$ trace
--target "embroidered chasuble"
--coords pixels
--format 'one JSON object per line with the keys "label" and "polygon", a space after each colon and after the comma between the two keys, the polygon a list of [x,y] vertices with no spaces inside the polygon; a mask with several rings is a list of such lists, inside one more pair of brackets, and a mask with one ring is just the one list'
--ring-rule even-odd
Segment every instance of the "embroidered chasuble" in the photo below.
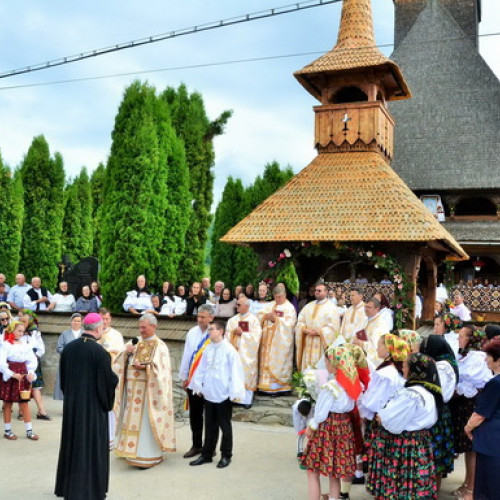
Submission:
{"label": "embroidered chasuble", "polygon": [[[330,301],[326,299],[321,304],[316,301],[308,303],[300,312],[295,330],[296,356],[297,366],[299,371],[303,371],[308,367],[314,367],[323,355],[325,348],[331,344],[339,334],[340,326],[340,317],[337,306]],[[319,331],[320,335],[316,336],[307,335],[303,333],[303,329],[314,329]]]}
{"label": "embroidered chasuble", "polygon": [[[120,380],[116,393],[115,412],[117,416],[117,432],[115,440],[115,452],[118,456],[126,458],[129,464],[145,468],[152,467],[162,461],[162,451],[174,452],[176,448],[175,438],[173,396],[170,358],[168,348],[162,340],[155,336],[150,339],[139,341],[135,354],[130,356],[124,351],[117,356],[114,367]],[[137,369],[132,365],[136,359],[145,366],[144,370]]]}
{"label": "embroidered chasuble", "polygon": [[[259,319],[253,313],[246,313],[245,315],[237,314],[228,320],[226,330],[229,342],[234,346],[238,353],[243,367],[245,378],[245,389],[251,391],[255,391],[257,386],[258,364],[258,357],[259,349],[262,333],[262,329]],[[234,333],[238,326],[244,331],[240,336]]]}
{"label": "embroidered chasuble", "polygon": [[259,353],[259,370],[258,389],[265,392],[277,392],[290,391],[292,387],[291,382],[293,366],[294,328],[296,321],[296,312],[294,306],[287,300],[283,305],[276,305],[275,301],[270,302],[262,311],[261,316],[274,311],[276,315],[276,319],[274,323],[268,320],[262,320],[262,336],[261,345]]}
{"label": "embroidered chasuble", "polygon": [[355,337],[355,333],[365,328],[367,322],[367,318],[364,308],[365,304],[363,301],[355,307],[351,305],[347,310],[342,320],[342,324],[340,332],[346,340],[347,342],[351,342]]}
{"label": "embroidered chasuble", "polygon": [[368,360],[372,362],[377,367],[382,361],[377,354],[377,347],[379,340],[382,335],[390,333],[387,327],[387,324],[384,318],[379,313],[376,317],[368,321],[365,327],[365,331],[368,339],[368,341],[364,343],[363,348],[367,356]]}
{"label": "embroidered chasuble", "polygon": [[[97,342],[104,347],[111,357],[111,366],[113,367],[117,355],[124,350],[124,342],[122,334],[114,328],[109,328],[108,330],[104,331],[101,338]],[[114,442],[116,431],[116,416],[113,410],[111,410],[108,415],[109,424],[110,449],[114,449]]]}

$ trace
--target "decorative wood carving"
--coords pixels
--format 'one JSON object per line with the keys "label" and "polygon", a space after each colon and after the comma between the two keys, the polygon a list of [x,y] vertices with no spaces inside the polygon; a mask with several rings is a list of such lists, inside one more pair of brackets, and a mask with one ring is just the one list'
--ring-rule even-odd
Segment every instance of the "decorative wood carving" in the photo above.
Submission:
{"label": "decorative wood carving", "polygon": [[[320,151],[373,151],[375,146],[387,160],[391,160],[393,156],[393,139],[394,121],[382,102],[376,101],[374,102],[362,102],[322,105],[314,107],[315,115],[315,147]],[[348,121],[344,120],[347,116]]]}

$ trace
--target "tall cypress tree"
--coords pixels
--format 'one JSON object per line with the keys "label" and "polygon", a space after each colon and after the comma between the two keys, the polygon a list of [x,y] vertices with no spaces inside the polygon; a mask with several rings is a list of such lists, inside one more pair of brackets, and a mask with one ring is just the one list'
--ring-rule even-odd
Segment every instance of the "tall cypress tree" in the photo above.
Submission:
{"label": "tall cypress tree", "polygon": [[99,255],[100,242],[101,236],[101,224],[100,215],[103,198],[103,194],[105,175],[105,167],[101,162],[96,169],[92,173],[90,180],[92,203],[93,247],[92,255],[96,257]]}
{"label": "tall cypress tree", "polygon": [[[272,194],[292,178],[294,174],[290,166],[282,169],[278,163],[275,161],[266,165],[262,176],[257,176],[253,184],[245,189],[244,198],[241,211],[240,210],[241,217],[237,222],[245,217]],[[235,268],[234,283],[244,285],[255,282],[258,270],[258,258],[252,248],[236,247],[234,256],[235,262]]]}
{"label": "tall cypress tree", "polygon": [[221,200],[216,209],[212,238],[212,252],[211,275],[213,279],[223,281],[226,285],[231,287],[235,284],[236,266],[235,258],[238,248],[232,245],[219,241],[241,218],[241,211],[244,200],[244,189],[240,179],[235,180],[230,176],[226,183]]}
{"label": "tall cypress tree", "polygon": [[223,133],[224,127],[233,112],[225,111],[215,121],[210,121],[206,113],[202,97],[199,93],[189,94],[185,86],[181,85],[178,89],[167,88],[161,97],[168,103],[173,125],[178,136],[183,140],[185,148],[190,180],[189,188],[192,207],[192,211],[185,239],[185,251],[181,259],[182,266],[179,270],[178,280],[188,283],[199,280],[203,273],[204,252],[207,235],[207,231],[211,221],[210,211],[213,198],[213,189],[214,175],[212,169],[214,162],[214,154],[213,141],[214,137]]}
{"label": "tall cypress tree", "polygon": [[18,170],[13,176],[11,171],[3,162],[0,155],[0,205],[2,208],[0,211],[0,234],[5,235],[2,239],[3,243],[0,247],[0,254],[1,272],[6,275],[7,283],[13,283],[15,274],[17,273],[20,256],[21,239],[24,207],[23,200],[23,192],[21,179]]}
{"label": "tall cypress tree", "polygon": [[34,276],[40,276],[47,287],[54,289],[56,285],[58,271],[57,264],[61,258],[62,224],[64,213],[64,186],[65,176],[62,156],[57,152],[51,159],[48,145],[43,135],[34,138],[32,143],[22,163],[20,171],[24,190],[24,218],[22,236],[20,270],[26,274],[28,279]]}
{"label": "tall cypress tree", "polygon": [[165,281],[176,282],[181,259],[185,249],[185,237],[191,215],[191,199],[189,191],[189,171],[187,166],[183,141],[178,138],[172,125],[167,102],[159,97],[155,108],[159,142],[160,162],[168,172],[167,181],[167,206],[164,215],[166,224],[163,236],[163,243],[160,251],[162,255],[160,266],[157,272],[158,282]]}
{"label": "tall cypress tree", "polygon": [[124,292],[134,286],[137,275],[144,274],[150,282],[154,282],[159,278],[156,274],[161,267],[163,238],[165,230],[165,214],[168,204],[167,182],[168,172],[160,160],[160,141],[155,109],[157,102],[154,87],[135,81],[126,90],[115,121],[115,125],[112,135],[112,145],[106,171],[102,209],[102,228],[100,258],[102,269],[100,277],[107,306],[119,311],[124,298]]}
{"label": "tall cypress tree", "polygon": [[63,255],[67,255],[74,265],[83,258],[91,255],[93,250],[92,203],[89,178],[86,169],[83,168],[79,176],[67,185],[65,191],[65,206],[62,236],[62,251]]}

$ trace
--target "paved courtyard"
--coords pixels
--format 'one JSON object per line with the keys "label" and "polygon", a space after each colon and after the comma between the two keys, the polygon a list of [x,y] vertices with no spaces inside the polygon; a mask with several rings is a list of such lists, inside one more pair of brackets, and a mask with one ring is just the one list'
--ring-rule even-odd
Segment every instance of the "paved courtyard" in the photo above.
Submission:
{"label": "paved courtyard", "polygon": [[[306,476],[304,471],[299,470],[296,458],[296,439],[293,429],[288,427],[268,426],[245,423],[234,423],[234,460],[228,468],[220,470],[215,467],[216,462],[193,468],[181,456],[190,446],[189,424],[177,421],[177,453],[165,454],[166,460],[160,465],[150,470],[141,470],[129,467],[123,459],[118,459],[112,453],[109,500],[146,499],[150,500],[227,499],[249,500],[253,499],[292,500],[307,500]],[[53,491],[58,454],[59,439],[62,416],[62,403],[45,397],[47,410],[54,419],[50,422],[34,420],[34,429],[40,436],[39,442],[31,442],[24,437],[24,424],[14,420],[13,429],[20,438],[16,441],[0,440],[0,461],[2,468],[0,483],[0,499],[38,500],[54,498]],[[453,498],[447,493],[460,485],[463,471],[461,459],[457,464],[458,471],[444,481],[442,499]],[[362,486],[354,486],[350,497],[357,500],[371,499]],[[327,480],[322,490],[327,491]]]}

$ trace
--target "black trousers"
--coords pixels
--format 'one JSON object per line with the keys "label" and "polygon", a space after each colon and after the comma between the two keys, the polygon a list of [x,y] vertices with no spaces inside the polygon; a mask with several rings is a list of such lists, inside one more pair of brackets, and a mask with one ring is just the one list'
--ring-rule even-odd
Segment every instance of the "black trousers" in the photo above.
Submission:
{"label": "black trousers", "polygon": [[203,414],[205,402],[204,398],[201,396],[195,395],[192,390],[188,389],[187,390],[189,405],[189,418],[192,435],[192,446],[201,450],[203,441]]}
{"label": "black trousers", "polygon": [[228,399],[220,403],[213,403],[205,400],[205,440],[202,451],[202,456],[211,459],[216,447],[218,439],[219,427],[222,433],[222,437],[220,450],[223,457],[231,458],[233,445],[232,428],[231,420],[232,418],[232,402]]}

